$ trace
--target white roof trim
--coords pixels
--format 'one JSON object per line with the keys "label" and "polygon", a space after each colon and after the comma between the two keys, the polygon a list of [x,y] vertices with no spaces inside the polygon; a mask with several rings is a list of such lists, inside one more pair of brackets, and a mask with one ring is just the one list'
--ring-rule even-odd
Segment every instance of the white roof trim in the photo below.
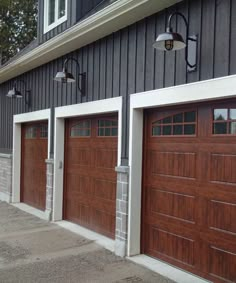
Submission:
{"label": "white roof trim", "polygon": [[93,15],[89,17],[55,37],[18,58],[17,58],[5,66],[0,69],[0,84],[30,70],[53,60],[81,47],[86,45],[129,25],[156,12],[160,11],[182,0],[119,0]]}

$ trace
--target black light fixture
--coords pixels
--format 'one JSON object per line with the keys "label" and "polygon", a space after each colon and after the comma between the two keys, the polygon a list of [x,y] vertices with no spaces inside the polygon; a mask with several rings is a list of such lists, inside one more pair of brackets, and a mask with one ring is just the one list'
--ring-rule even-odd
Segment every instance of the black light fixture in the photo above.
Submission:
{"label": "black light fixture", "polygon": [[[30,97],[31,91],[26,89],[26,82],[23,80],[15,80],[13,84],[13,88],[10,90],[8,92],[6,96],[13,99],[22,98],[24,98],[24,101],[26,105],[31,106],[31,95]],[[18,90],[18,86],[20,83],[24,85],[24,87],[25,95],[24,95]]]}
{"label": "black light fixture", "polygon": [[73,74],[68,72],[68,68],[67,68],[69,60],[70,61],[74,61],[79,71],[78,78],[78,88],[80,91],[82,96],[85,96],[86,94],[86,72],[80,73],[80,67],[79,62],[75,59],[71,57],[65,60],[63,64],[63,69],[62,71],[57,73],[54,79],[55,80],[62,83],[72,83],[76,81],[76,80],[73,75]]}
{"label": "black light fixture", "polygon": [[[188,70],[188,71],[192,71],[196,70],[197,62],[197,35],[189,36],[189,26],[187,21],[185,17],[182,13],[178,12],[174,12],[169,16],[167,28],[165,33],[159,34],[153,46],[153,47],[160,50],[169,51],[174,51],[179,50],[185,48],[185,60],[187,64]],[[184,41],[183,37],[178,33],[177,32],[173,32],[173,28],[171,26],[171,21],[173,17],[174,16],[180,16],[184,21],[186,28],[186,41]]]}

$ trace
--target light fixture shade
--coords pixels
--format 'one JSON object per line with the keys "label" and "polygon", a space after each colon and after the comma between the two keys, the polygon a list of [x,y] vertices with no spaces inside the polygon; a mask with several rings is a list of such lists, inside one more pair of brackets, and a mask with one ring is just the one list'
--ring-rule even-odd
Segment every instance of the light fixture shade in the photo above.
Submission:
{"label": "light fixture shade", "polygon": [[[167,32],[160,34],[153,45],[153,47],[160,50],[169,51],[173,51],[182,49],[186,47],[186,43],[184,41],[182,37],[179,33],[170,32]],[[173,42],[173,48],[169,49],[166,48],[166,42]]]}
{"label": "light fixture shade", "polygon": [[58,72],[55,77],[54,80],[58,81],[62,83],[72,83],[76,81],[73,75],[72,74],[67,72],[67,70],[63,70],[62,72]]}
{"label": "light fixture shade", "polygon": [[14,86],[13,89],[9,90],[8,94],[6,96],[10,98],[22,98],[23,96],[20,91],[18,91]]}

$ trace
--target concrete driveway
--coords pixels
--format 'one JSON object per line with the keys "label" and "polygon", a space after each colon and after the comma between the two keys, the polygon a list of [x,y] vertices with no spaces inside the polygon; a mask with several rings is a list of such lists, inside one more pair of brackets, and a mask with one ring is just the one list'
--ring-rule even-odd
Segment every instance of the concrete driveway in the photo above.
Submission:
{"label": "concrete driveway", "polygon": [[31,282],[84,282],[99,282],[103,283],[108,282],[118,283],[135,282],[171,283],[172,281],[164,278],[144,268],[124,259],[117,257],[114,254],[98,245],[94,242],[64,229],[55,224],[46,222],[3,202],[0,202],[0,283],[7,282],[20,282],[24,283]]}

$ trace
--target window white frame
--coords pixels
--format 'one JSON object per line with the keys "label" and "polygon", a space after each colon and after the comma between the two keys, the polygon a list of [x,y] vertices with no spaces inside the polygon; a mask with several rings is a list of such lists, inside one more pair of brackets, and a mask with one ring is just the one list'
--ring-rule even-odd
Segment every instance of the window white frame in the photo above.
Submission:
{"label": "window white frame", "polygon": [[44,0],[44,33],[46,33],[64,22],[67,20],[67,8],[68,0],[65,0],[65,15],[63,17],[59,18],[58,19],[59,5],[59,0],[55,0],[55,22],[54,22],[51,24],[49,24],[49,18],[48,14],[49,10],[49,0]]}

